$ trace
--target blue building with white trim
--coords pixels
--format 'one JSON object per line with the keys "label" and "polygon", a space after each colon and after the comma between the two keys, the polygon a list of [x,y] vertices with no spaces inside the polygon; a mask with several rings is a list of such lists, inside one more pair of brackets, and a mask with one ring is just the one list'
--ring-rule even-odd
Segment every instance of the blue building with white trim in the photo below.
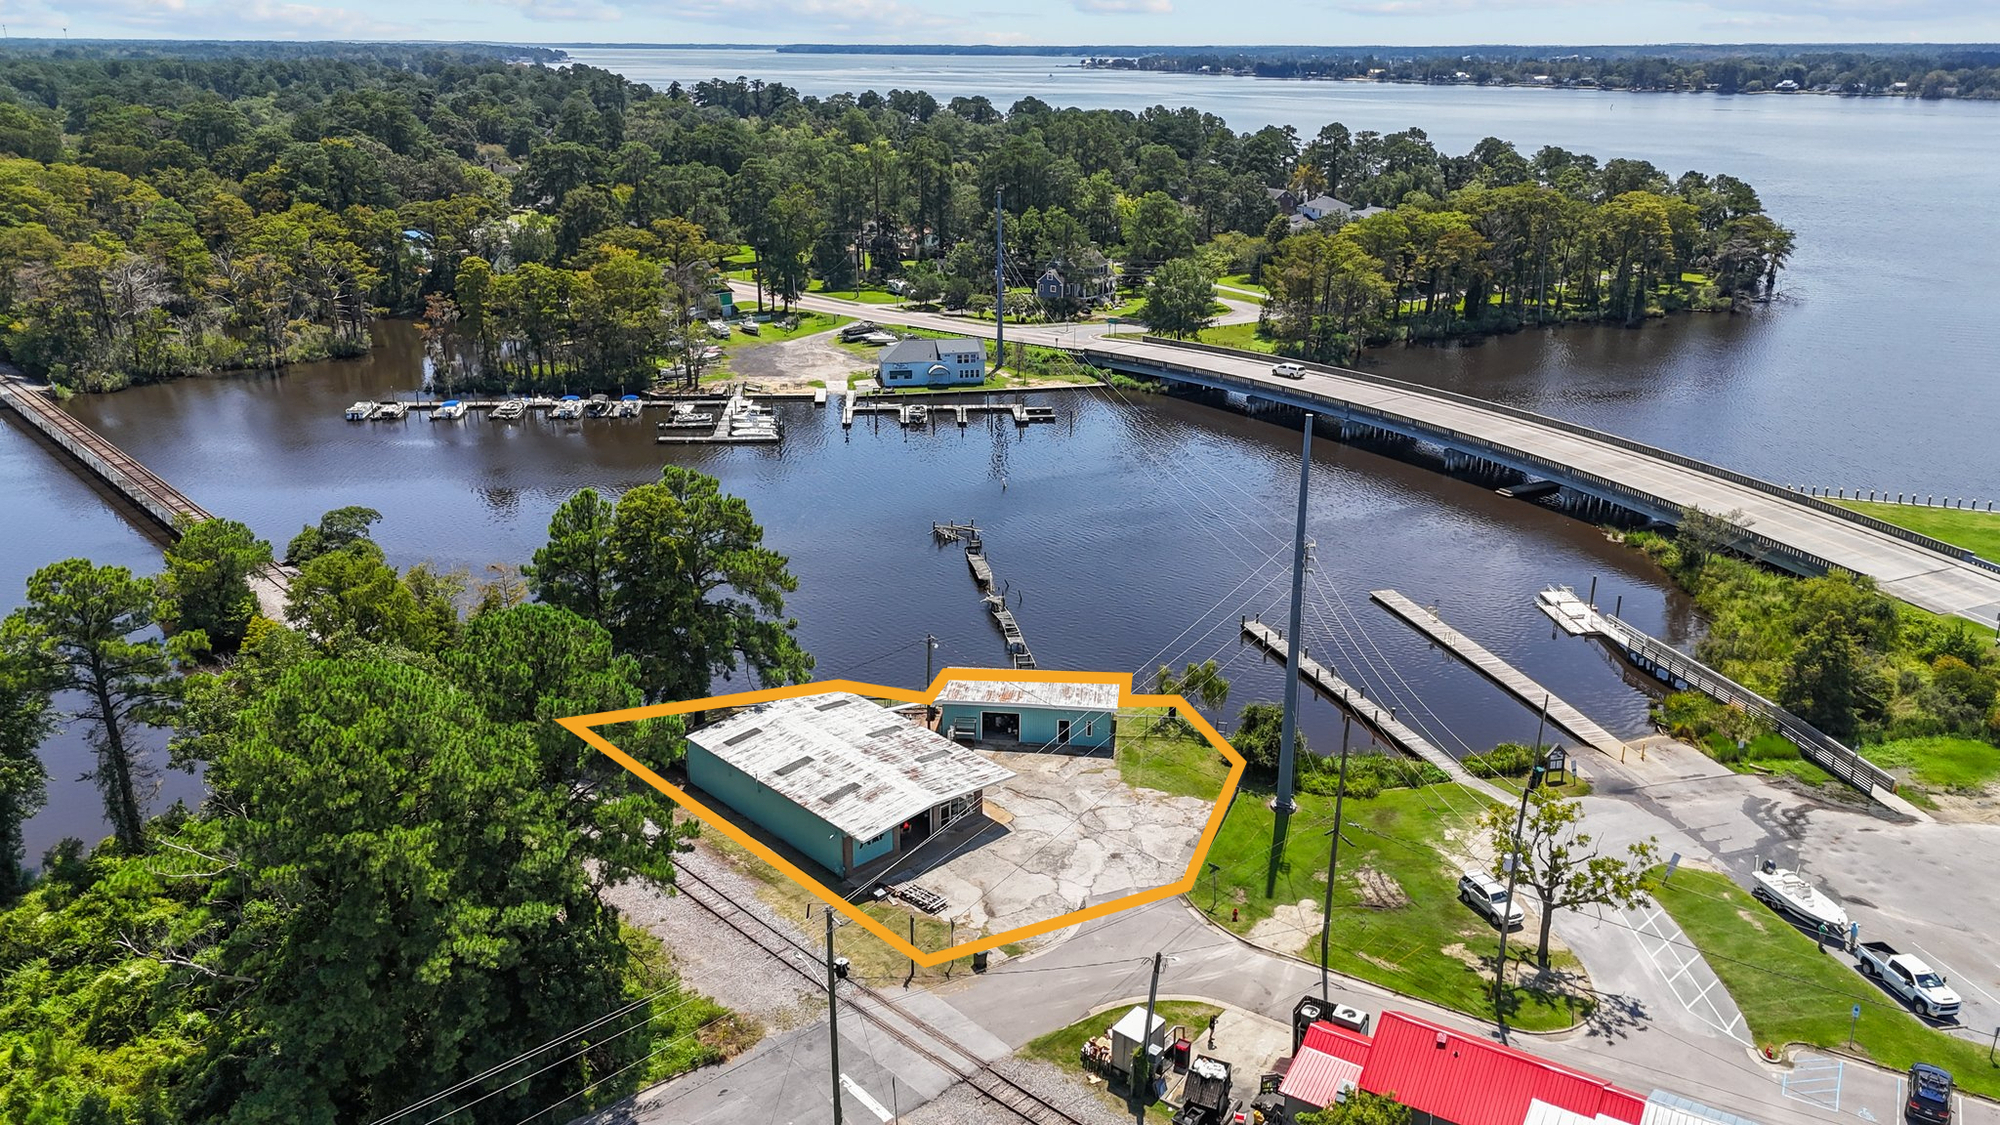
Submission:
{"label": "blue building with white trim", "polygon": [[937,729],[954,740],[998,744],[1017,744],[1020,749],[1065,748],[1089,751],[1111,747],[1116,736],[1119,689],[1115,684],[1067,682],[1030,682],[1001,679],[950,681],[934,701],[939,714]]}
{"label": "blue building with white trim", "polygon": [[687,770],[691,783],[751,825],[775,836],[839,878],[848,878],[865,865],[909,851],[956,819],[980,808],[984,789],[1013,777],[1013,773],[922,725],[921,719],[883,708],[853,693],[836,692],[768,702],[687,735]]}
{"label": "blue building with white trim", "polygon": [[878,380],[884,388],[907,387],[978,385],[984,383],[986,354],[984,342],[965,338],[947,339],[906,339],[886,347],[879,357]]}

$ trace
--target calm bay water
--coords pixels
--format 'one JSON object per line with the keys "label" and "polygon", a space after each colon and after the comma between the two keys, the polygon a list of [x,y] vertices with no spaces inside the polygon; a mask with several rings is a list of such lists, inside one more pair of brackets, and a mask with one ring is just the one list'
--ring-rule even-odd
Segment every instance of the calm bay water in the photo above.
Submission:
{"label": "calm bay water", "polygon": [[[1212,655],[1229,663],[1234,705],[1278,694],[1277,670],[1234,641],[1239,613],[1282,622],[1297,431],[1188,403],[1086,392],[1043,396],[1063,421],[1023,433],[1003,423],[917,434],[859,424],[850,435],[810,405],[786,406],[787,440],[780,448],[658,448],[651,423],[346,423],[339,411],[354,399],[416,390],[422,364],[407,325],[387,324],[372,357],[267,376],[205,378],[73,401],[69,407],[211,510],[244,520],[278,544],[329,507],[363,503],[386,513],[376,535],[399,565],[427,559],[472,571],[528,558],[559,500],[584,485],[617,491],[652,478],[667,459],[701,468],[747,499],[802,583],[790,606],[823,673],[915,686],[924,675],[923,634],[940,636],[940,663],[993,665],[1002,652],[957,551],[931,545],[930,522],[975,517],[1043,667],[1133,670]],[[1273,123],[1312,132],[1329,119],[1383,131],[1418,125],[1453,153],[1486,136],[1739,175],[1801,236],[1783,301],[1749,316],[1684,318],[1638,331],[1583,329],[1527,334],[1471,348],[1395,351],[1375,361],[1390,373],[1545,410],[1777,479],[1973,495],[2000,494],[1989,434],[2000,420],[1976,318],[2000,274],[2000,223],[1990,185],[2000,181],[2000,106],[1772,97],[1734,99],[1278,82],[1084,71],[1051,60],[576,50],[576,58],[653,83],[740,74],[787,82],[809,93],[921,87],[940,97],[983,93],[1003,107],[1029,92],[1057,105],[1199,105],[1242,129]],[[1552,636],[1531,595],[1548,582],[1599,583],[1602,602],[1622,593],[1628,617],[1675,638],[1696,625],[1657,571],[1570,519],[1363,450],[1317,443],[1311,525],[1320,560],[1306,623],[1314,652],[1379,694],[1421,701],[1470,745],[1533,737],[1534,716],[1367,602],[1367,590],[1392,586],[1425,603],[1617,732],[1643,726],[1645,700],[1598,649]],[[15,604],[33,568],[71,554],[155,572],[159,548],[151,535],[10,420],[0,429],[0,610]],[[82,740],[70,733],[44,748],[53,778],[50,808],[30,824],[30,848],[102,831]],[[1337,714],[1315,703],[1305,726],[1316,748],[1338,745]],[[199,792],[195,780],[170,773],[156,805]]]}

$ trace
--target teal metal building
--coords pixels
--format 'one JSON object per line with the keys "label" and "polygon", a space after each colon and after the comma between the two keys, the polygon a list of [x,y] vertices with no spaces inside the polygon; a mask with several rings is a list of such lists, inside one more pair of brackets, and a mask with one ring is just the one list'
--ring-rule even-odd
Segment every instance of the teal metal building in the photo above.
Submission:
{"label": "teal metal building", "polygon": [[837,692],[764,703],[688,735],[686,764],[690,782],[753,828],[772,834],[838,878],[846,879],[876,861],[908,852],[958,819],[979,811],[984,788],[1012,778],[1013,773],[930,730],[916,717],[898,714],[851,693]]}
{"label": "teal metal building", "polygon": [[1116,738],[1119,688],[1113,684],[1066,682],[1032,682],[1000,679],[950,681],[934,702],[939,714],[937,729],[955,740],[1029,750],[1066,748],[1087,751],[1111,748]]}

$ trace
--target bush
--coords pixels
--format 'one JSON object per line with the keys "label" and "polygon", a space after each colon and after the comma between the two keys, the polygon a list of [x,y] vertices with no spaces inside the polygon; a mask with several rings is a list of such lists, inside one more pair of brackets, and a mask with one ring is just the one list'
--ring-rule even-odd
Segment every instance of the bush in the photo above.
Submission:
{"label": "bush", "polygon": [[[1450,778],[1444,771],[1429,763],[1389,753],[1359,753],[1350,755],[1347,770],[1346,795],[1351,798],[1369,799],[1388,789],[1418,787],[1446,783]],[[1335,796],[1339,786],[1340,763],[1338,757],[1322,757],[1308,754],[1299,756],[1296,781],[1299,791],[1324,796]]]}
{"label": "bush", "polygon": [[1479,777],[1519,777],[1527,775],[1532,769],[1537,758],[1534,749],[1524,744],[1513,742],[1505,742],[1496,746],[1493,751],[1468,757],[1463,762],[1469,772]]}

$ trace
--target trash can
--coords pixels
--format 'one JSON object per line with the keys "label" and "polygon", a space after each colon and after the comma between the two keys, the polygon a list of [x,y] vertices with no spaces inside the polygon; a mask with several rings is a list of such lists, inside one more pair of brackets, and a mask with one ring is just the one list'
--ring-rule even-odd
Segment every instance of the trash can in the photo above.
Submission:
{"label": "trash can", "polygon": [[989,952],[983,950],[975,952],[972,956],[972,970],[976,973],[984,973],[987,969]]}

